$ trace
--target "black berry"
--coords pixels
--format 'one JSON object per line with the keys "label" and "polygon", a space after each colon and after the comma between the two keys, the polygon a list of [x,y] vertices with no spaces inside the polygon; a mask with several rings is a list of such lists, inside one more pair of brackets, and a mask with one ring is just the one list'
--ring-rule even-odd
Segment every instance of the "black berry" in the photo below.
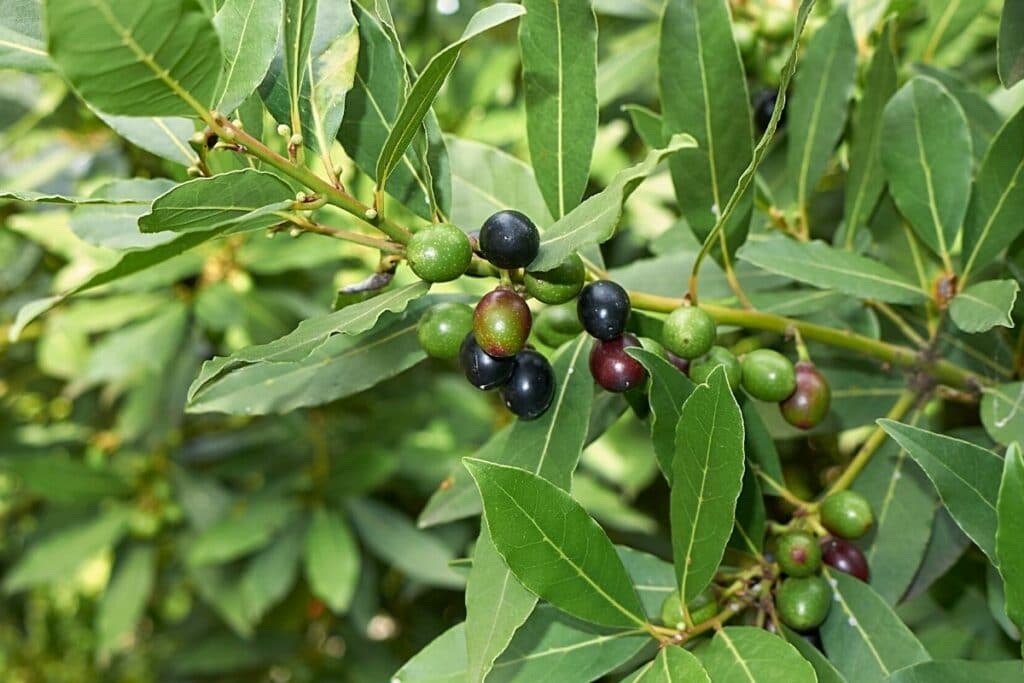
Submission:
{"label": "black berry", "polygon": [[539,249],[540,237],[537,228],[529,218],[520,212],[512,210],[504,210],[494,214],[486,220],[480,231],[479,240],[479,249],[484,258],[497,267],[508,269],[527,267],[536,257]]}
{"label": "black berry", "polygon": [[495,388],[505,384],[511,378],[515,365],[514,358],[496,358],[486,353],[476,342],[473,333],[468,333],[462,343],[459,353],[459,360],[468,381],[478,389],[487,390]]}
{"label": "black berry", "polygon": [[865,582],[869,580],[870,574],[866,558],[858,547],[843,539],[835,538],[827,538],[821,544],[823,562],[837,570],[853,576]]}
{"label": "black berry", "polygon": [[555,377],[550,364],[542,354],[532,350],[523,350],[515,356],[513,372],[509,380],[499,391],[508,409],[523,420],[531,420],[539,417],[546,412],[551,403],[555,388]]}
{"label": "black berry", "polygon": [[606,280],[600,280],[589,284],[581,291],[577,300],[577,312],[581,323],[586,331],[595,338],[606,341],[620,337],[623,333],[630,314],[631,307],[627,292],[617,283]]}

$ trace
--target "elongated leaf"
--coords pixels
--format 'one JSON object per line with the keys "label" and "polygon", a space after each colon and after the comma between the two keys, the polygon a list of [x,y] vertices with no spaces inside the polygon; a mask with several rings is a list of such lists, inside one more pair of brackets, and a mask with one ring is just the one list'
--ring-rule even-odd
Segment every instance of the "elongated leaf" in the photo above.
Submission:
{"label": "elongated leaf", "polygon": [[787,641],[811,664],[817,676],[818,683],[847,683],[845,679],[828,659],[825,654],[801,635],[783,625],[782,632]]}
{"label": "elongated leaf", "polygon": [[149,546],[138,546],[128,550],[119,559],[111,580],[99,605],[96,623],[99,650],[106,653],[121,649],[132,641],[128,637],[134,630],[143,613],[153,587],[157,559],[155,549]]}
{"label": "elongated leaf", "polygon": [[629,683],[711,683],[707,673],[695,655],[680,647],[667,646],[661,649],[655,659],[650,662],[635,674],[625,679]]}
{"label": "elongated leaf", "polygon": [[1006,279],[977,283],[959,292],[949,305],[950,316],[957,327],[965,332],[972,333],[986,332],[996,326],[1013,327],[1012,313],[1020,288],[1018,281]]}
{"label": "elongated leaf", "polygon": [[7,0],[0,3],[0,69],[11,69],[28,72],[39,72],[50,71],[53,67],[46,50],[45,40],[43,32],[41,0]]}
{"label": "elongated leaf", "polygon": [[960,105],[966,115],[972,138],[972,150],[976,163],[981,162],[990,145],[991,141],[1003,126],[1005,117],[997,112],[985,96],[976,88],[974,83],[967,81],[954,72],[926,64],[916,64],[912,66],[915,73],[931,77],[943,85]]}
{"label": "elongated leaf", "polygon": [[290,333],[269,343],[245,348],[230,356],[215,358],[205,363],[189,391],[190,400],[208,383],[222,374],[239,366],[266,361],[298,361],[307,356],[332,335],[357,335],[373,328],[382,315],[388,312],[401,312],[413,301],[425,295],[430,287],[429,283],[418,281],[410,285],[386,292],[366,301],[346,307],[333,313],[305,319]]}
{"label": "elongated leaf", "polygon": [[107,206],[122,205],[140,205],[140,200],[131,197],[125,198],[89,197],[73,196],[30,191],[5,190],[0,192],[0,199],[6,199],[34,203],[64,205],[102,205]]}
{"label": "elongated leaf", "polygon": [[845,243],[848,249],[852,247],[857,231],[868,222],[885,186],[885,178],[880,151],[884,108],[887,102],[898,89],[898,67],[894,41],[894,29],[891,21],[886,27],[880,38],[866,76],[863,92],[854,117],[850,162],[844,205]]}
{"label": "elongated leaf", "polygon": [[212,21],[220,38],[223,51],[225,72],[221,80],[217,108],[223,112],[232,112],[256,90],[266,74],[274,57],[280,37],[282,24],[282,0],[225,0]]}
{"label": "elongated leaf", "polygon": [[564,611],[587,621],[603,625],[629,628],[643,625],[645,621],[643,608],[622,563],[604,532],[568,494],[552,484],[524,470],[467,458],[464,463],[479,487],[484,507],[484,517],[496,549],[516,576],[525,587]]}
{"label": "elongated leaf", "polygon": [[856,297],[894,303],[918,303],[927,299],[929,295],[916,284],[891,268],[873,259],[837,249],[821,241],[803,242],[781,238],[748,241],[737,254],[739,258],[770,272],[777,273],[823,289],[833,289]]}
{"label": "elongated leaf", "polygon": [[669,594],[676,589],[675,573],[672,564],[652,555],[620,545],[615,548],[632,580],[650,619],[659,619],[662,604]]}
{"label": "elongated leaf", "polygon": [[1018,0],[1009,0],[1004,4],[1001,17],[997,48],[998,52],[998,70],[1000,79],[1005,87],[1009,88],[1024,78],[1024,5]]}
{"label": "elongated leaf", "polygon": [[665,143],[665,137],[663,133],[663,120],[660,114],[640,105],[630,104],[623,106],[623,110],[629,114],[632,125],[634,129],[648,147],[653,148],[663,147]]}
{"label": "elongated leaf", "polygon": [[792,99],[788,111],[787,126],[802,133],[789,138],[787,153],[787,171],[792,194],[799,207],[806,207],[810,197],[824,172],[845,126],[849,100],[852,95],[856,71],[857,48],[847,12],[835,11],[825,24],[813,36],[794,79]]}
{"label": "elongated leaf", "polygon": [[257,623],[267,611],[283,599],[294,585],[298,572],[302,537],[294,525],[285,528],[269,543],[249,560],[239,583],[242,608],[249,622]]}
{"label": "elongated leaf", "polygon": [[981,403],[981,418],[986,430],[993,440],[1004,445],[1008,445],[1024,433],[1024,383],[1019,382],[990,387],[985,387]]}
{"label": "elongated leaf", "polygon": [[115,545],[127,530],[128,510],[118,507],[94,516],[79,524],[62,529],[32,543],[5,575],[3,585],[6,592],[11,593],[59,579],[65,579],[83,563],[104,549]]}
{"label": "elongated leaf", "polygon": [[200,109],[207,109],[213,105],[223,64],[220,42],[209,17],[194,0],[143,0],[139,2],[123,2],[112,0],[46,0],[44,13],[48,38],[48,52],[84,101],[109,114],[136,116],[195,116]]}
{"label": "elongated leaf", "polygon": [[549,270],[561,264],[569,255],[586,247],[606,241],[613,235],[621,217],[624,203],[641,182],[654,172],[662,159],[695,144],[693,138],[683,133],[673,137],[665,148],[651,151],[642,162],[619,172],[605,189],[589,198],[551,226],[543,234],[538,255],[530,265],[528,270],[539,271]]}
{"label": "elongated leaf", "polygon": [[311,591],[336,613],[341,614],[347,611],[352,601],[359,577],[360,567],[360,557],[357,544],[344,518],[335,511],[321,507],[315,510],[305,539],[304,564]]}
{"label": "elongated leaf", "polygon": [[140,230],[147,233],[169,230],[180,233],[202,232],[226,226],[243,226],[247,228],[268,227],[282,221],[272,212],[288,208],[294,199],[294,192],[289,185],[275,175],[251,169],[245,169],[205,178],[197,178],[181,184],[154,200],[150,212],[139,219]]}
{"label": "elongated leaf", "polygon": [[947,660],[942,661],[920,663],[897,671],[888,679],[889,683],[1005,683],[1021,675],[1021,661],[983,661]]}
{"label": "elongated leaf", "polygon": [[145,150],[176,163],[187,166],[194,165],[198,160],[198,155],[189,145],[189,139],[195,134],[195,124],[191,119],[183,117],[159,117],[115,116],[94,110],[97,116],[121,136]]}
{"label": "elongated leaf", "polygon": [[948,264],[950,252],[964,218],[969,201],[972,166],[972,145],[966,117],[960,107],[944,87],[933,79],[919,76],[912,79],[898,91],[885,108],[882,136],[882,159],[893,199],[922,241]]}
{"label": "elongated leaf", "polygon": [[627,349],[627,353],[641,363],[647,370],[651,378],[649,397],[651,412],[651,424],[652,440],[661,470],[667,480],[671,485],[673,474],[672,464],[676,450],[676,431],[683,405],[695,388],[693,382],[675,366],[654,352],[640,348]]}
{"label": "elongated leaf", "polygon": [[849,575],[826,568],[824,574],[833,587],[835,598],[826,620],[820,628],[820,634],[830,661],[847,678],[858,683],[883,683],[896,670],[930,659],[924,648],[914,635],[900,619],[871,588]]}
{"label": "elongated leaf", "polygon": [[582,197],[589,177],[591,156],[597,129],[598,105],[596,85],[597,65],[597,21],[589,0],[523,0],[527,13],[520,23],[519,36],[525,91],[528,141],[532,163],[540,190],[553,216],[562,218],[575,208]]}
{"label": "elongated leaf", "polygon": [[736,502],[741,490],[744,467],[743,423],[741,413],[728,383],[724,368],[720,366],[711,373],[707,384],[698,386],[686,401],[682,409],[676,432],[676,450],[673,462],[673,483],[670,501],[673,554],[681,594],[687,602],[701,592],[713,578],[733,529]]}
{"label": "elongated leaf", "polygon": [[225,517],[203,530],[190,546],[188,553],[189,562],[193,565],[215,564],[229,561],[262,547],[272,538],[275,533],[287,523],[293,511],[293,506],[278,498],[254,499],[232,511]]}
{"label": "elongated leaf", "polygon": [[1019,219],[1019,208],[1024,202],[1024,159],[1020,155],[1004,153],[1008,149],[1019,149],[1024,147],[1024,109],[1008,120],[990,144],[978,173],[967,214],[964,232],[964,253],[968,256],[962,273],[965,281],[974,268],[986,265],[1015,240],[1024,228]]}
{"label": "elongated leaf", "polygon": [[816,683],[816,675],[810,664],[785,640],[762,629],[744,626],[730,626],[717,632],[708,647],[700,652],[701,662],[714,683],[771,683],[784,681],[788,683]]}
{"label": "elongated leaf", "polygon": [[[659,64],[659,84],[665,133],[669,134],[683,132],[693,135],[697,147],[682,152],[671,160],[672,177],[682,214],[701,241],[710,233],[744,170],[752,159],[753,135],[749,110],[749,100],[743,66],[732,32],[729,5],[726,0],[668,0],[661,22]],[[749,218],[750,194],[745,194],[734,215],[736,219],[725,228],[727,236],[744,236]]]}
{"label": "elongated leaf", "polygon": [[391,683],[463,683],[466,679],[466,665],[465,624],[459,623],[443,633],[422,649],[389,679]]}
{"label": "elongated leaf", "polygon": [[301,129],[301,118],[300,101],[315,25],[318,0],[286,0],[285,5],[283,52],[284,70],[290,108],[290,123],[293,130]]}
{"label": "elongated leaf", "polygon": [[111,467],[97,467],[69,458],[63,454],[16,455],[6,451],[0,461],[0,468],[6,473],[15,476],[26,489],[46,500],[63,503],[79,503],[98,502],[106,498],[114,498],[127,495],[133,490],[131,484]]}
{"label": "elongated leaf", "polygon": [[933,62],[942,49],[960,35],[984,9],[986,4],[985,0],[926,0],[928,19],[925,26],[914,37],[910,51],[913,59],[927,63]]}
{"label": "elongated leaf", "polygon": [[1007,450],[998,498],[998,522],[995,541],[999,572],[1004,581],[1005,601],[1005,612],[1018,629],[1024,629],[1024,461],[1019,444],[1014,444]]}
{"label": "elongated leaf", "polygon": [[995,564],[995,536],[997,523],[996,504],[1003,463],[994,453],[971,443],[888,420],[879,420],[879,425],[910,454],[930,478],[949,512],[963,530]]}
{"label": "elongated leaf", "polygon": [[100,205],[88,204],[76,207],[71,214],[69,223],[72,231],[88,243],[119,249],[144,248],[155,246],[175,239],[174,233],[154,234],[141,234],[138,227],[138,219],[147,212],[152,201],[174,187],[174,182],[164,179],[134,179],[109,182],[95,190],[92,196],[123,200],[133,199],[138,201],[132,204]]}
{"label": "elongated leaf", "polygon": [[378,185],[384,186],[391,173],[400,161],[422,125],[423,120],[451,70],[453,69],[465,43],[482,33],[524,14],[525,10],[522,6],[509,3],[499,3],[478,11],[470,20],[461,37],[434,56],[417,79],[405,100],[381,149],[376,166],[376,178]]}

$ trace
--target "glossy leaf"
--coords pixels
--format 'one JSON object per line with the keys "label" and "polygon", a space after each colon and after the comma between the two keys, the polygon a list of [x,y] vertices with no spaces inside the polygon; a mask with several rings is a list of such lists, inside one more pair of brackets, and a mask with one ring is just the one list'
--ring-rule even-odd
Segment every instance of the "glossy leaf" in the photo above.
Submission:
{"label": "glossy leaf", "polygon": [[650,619],[659,619],[662,604],[667,596],[676,589],[674,568],[671,564],[655,556],[620,545],[615,548],[632,580]]}
{"label": "glossy leaf", "polygon": [[136,546],[126,551],[119,558],[110,582],[99,604],[96,620],[96,627],[99,651],[107,653],[122,649],[131,642],[131,635],[143,614],[154,583],[157,558],[155,548],[148,546]]}
{"label": "glossy leaf", "polygon": [[46,0],[44,13],[48,38],[48,52],[84,101],[108,114],[138,116],[196,116],[198,110],[213,106],[223,63],[220,41],[210,19],[194,0],[145,0],[130,3],[111,0]]}
{"label": "glossy leaf", "polygon": [[699,652],[701,662],[714,683],[816,683],[816,675],[810,664],[785,640],[762,629],[748,626],[730,626],[716,632],[709,646]]}
{"label": "glossy leaf", "polygon": [[982,282],[974,284],[959,292],[950,303],[949,308],[950,316],[956,326],[965,332],[972,333],[986,332],[996,326],[1014,327],[1012,313],[1020,288],[1018,281],[1006,279]]}
{"label": "glossy leaf", "polygon": [[930,432],[889,420],[879,420],[879,424],[915,459],[931,480],[949,512],[963,530],[994,563],[995,561],[996,505],[1002,469],[1001,459],[992,452],[966,441]]}
{"label": "glossy leaf", "polygon": [[995,540],[999,572],[1004,582],[1006,614],[1018,629],[1024,629],[1024,461],[1019,444],[1015,443],[1007,450],[997,503],[998,522]]}
{"label": "glossy leaf", "polygon": [[175,239],[174,233],[156,234],[146,234],[139,232],[138,219],[148,212],[152,201],[174,187],[174,182],[164,179],[138,179],[112,181],[100,187],[92,193],[92,197],[116,200],[136,200],[132,203],[122,203],[110,205],[87,204],[76,207],[70,217],[70,229],[88,243],[119,249],[152,247]]}
{"label": "glossy leaf", "polygon": [[198,160],[198,155],[188,144],[196,129],[195,124],[191,119],[184,117],[161,117],[115,116],[95,110],[96,115],[121,136],[145,150],[176,163],[186,166],[193,166]]}
{"label": "glossy leaf", "polygon": [[793,92],[788,109],[787,127],[801,133],[790,137],[787,148],[787,169],[791,192],[799,207],[806,207],[811,195],[824,172],[845,126],[849,101],[852,95],[856,71],[857,48],[847,12],[835,11],[824,25],[814,34],[801,61],[793,83]]}
{"label": "glossy leaf", "polygon": [[275,55],[282,28],[282,0],[225,0],[212,21],[220,37],[224,58],[225,71],[221,81],[217,107],[221,112],[232,112],[248,97],[254,92],[266,74]]}
{"label": "glossy leaf", "polygon": [[928,294],[916,284],[886,265],[873,259],[834,248],[822,241],[802,242],[784,238],[750,240],[736,253],[739,258],[770,272],[777,273],[822,289],[833,289],[855,297],[894,303],[918,303],[928,299]]}
{"label": "glossy leaf", "polygon": [[861,683],[882,683],[889,680],[889,676],[898,670],[930,659],[923,646],[896,614],[871,588],[849,575],[825,568],[824,574],[833,587],[835,598],[825,622],[820,626],[820,634],[830,661],[847,679]]}
{"label": "glossy leaf", "polygon": [[673,137],[666,147],[650,152],[642,162],[619,172],[603,191],[590,197],[546,230],[542,236],[538,255],[530,265],[529,270],[544,271],[560,265],[569,255],[586,247],[604,242],[612,236],[620,220],[625,202],[637,187],[657,169],[659,163],[666,157],[695,144],[693,138],[685,134],[680,134]]}
{"label": "glossy leaf", "polygon": [[596,85],[597,67],[597,21],[589,0],[524,0],[525,16],[520,22],[519,37],[525,94],[527,133],[531,159],[541,193],[554,218],[563,218],[580,203],[590,174],[591,155],[597,131],[598,105]]}
{"label": "glossy leaf", "polygon": [[888,683],[1004,683],[1021,675],[1021,662],[1016,660],[1012,661],[985,661],[943,660],[945,661],[925,662],[896,671],[890,679]]}
{"label": "glossy leaf", "polygon": [[972,144],[965,115],[960,107],[944,87],[932,78],[915,77],[900,89],[885,108],[882,136],[882,159],[893,199],[922,241],[934,252],[947,261],[966,213],[969,199],[972,168]]}
{"label": "glossy leaf", "polygon": [[818,683],[847,683],[846,679],[835,667],[821,650],[807,640],[800,634],[795,632],[783,625],[782,632],[785,638],[812,666],[816,674]]}
{"label": "glossy leaf", "polygon": [[656,657],[644,667],[625,680],[631,683],[711,683],[707,673],[696,656],[681,647],[668,646],[662,648]]}
{"label": "glossy leaf", "polygon": [[305,570],[312,593],[321,599],[334,613],[343,614],[348,610],[358,583],[360,568],[360,556],[358,547],[350,529],[343,516],[333,510],[321,507],[313,512],[311,522],[305,538],[304,559]]}
{"label": "glossy leaf", "polygon": [[380,151],[376,166],[376,178],[378,185],[384,186],[393,170],[400,162],[422,125],[424,117],[431,108],[437,95],[459,57],[462,47],[471,39],[497,26],[523,15],[525,11],[522,6],[509,3],[499,3],[481,10],[472,17],[461,37],[446,47],[431,59],[410,90]]}
{"label": "glossy leaf", "polygon": [[484,516],[494,545],[509,567],[524,586],[567,613],[597,624],[627,628],[641,626],[645,623],[643,608],[622,563],[604,532],[568,494],[552,484],[524,470],[467,458],[465,463],[480,490],[484,508]]}
{"label": "glossy leaf", "polygon": [[695,386],[691,380],[677,368],[658,354],[642,348],[627,349],[628,354],[639,361],[647,370],[651,378],[649,396],[651,411],[651,435],[659,466],[667,480],[671,485],[673,474],[673,462],[676,450],[676,431],[683,405],[694,390]]}
{"label": "glossy leaf", "polygon": [[673,477],[670,506],[673,554],[681,594],[687,602],[701,592],[713,578],[732,532],[737,499],[740,493],[744,468],[743,424],[741,412],[726,378],[724,367],[718,366],[710,375],[708,383],[697,387],[683,405],[676,431],[676,450],[672,465]]}
{"label": "glossy leaf", "polygon": [[315,26],[318,0],[285,0],[285,9],[282,50],[283,54],[285,82],[287,87],[291,127],[293,131],[301,128],[301,97]]}
{"label": "glossy leaf", "polygon": [[991,141],[1003,126],[1005,117],[996,110],[985,96],[969,81],[952,71],[925,64],[914,64],[913,69],[914,73],[930,77],[942,84],[960,105],[964,112],[970,129],[972,141],[972,151],[976,164],[981,162],[989,147]]}
{"label": "glossy leaf", "polygon": [[1009,0],[1004,4],[1001,16],[998,40],[998,71],[1000,79],[1005,88],[1009,88],[1024,78],[1024,5],[1018,1]]}
{"label": "glossy leaf", "polygon": [[41,72],[50,71],[53,67],[46,50],[42,19],[42,0],[25,0],[5,4],[0,15],[0,68],[31,72]]}
{"label": "glossy leaf", "polygon": [[1024,433],[1024,383],[1018,382],[984,388],[981,403],[981,419],[986,430],[993,440],[1007,446]]}

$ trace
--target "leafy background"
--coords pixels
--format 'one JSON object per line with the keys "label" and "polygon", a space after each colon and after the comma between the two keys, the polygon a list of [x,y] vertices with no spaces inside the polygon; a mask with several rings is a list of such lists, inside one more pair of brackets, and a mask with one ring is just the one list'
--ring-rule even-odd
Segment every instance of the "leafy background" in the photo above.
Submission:
{"label": "leafy background", "polygon": [[[665,483],[688,472],[674,448],[680,404],[693,389],[652,352],[635,352],[654,378],[650,417],[590,385],[584,337],[549,351],[566,393],[553,440],[534,423],[512,423],[494,396],[475,392],[450,364],[424,359],[413,334],[427,289],[402,268],[389,289],[373,299],[345,289],[364,280],[378,265],[371,250],[323,235],[270,231],[299,188],[267,166],[192,145],[194,111],[139,65],[138,55],[106,34],[85,0],[0,0],[0,326],[0,438],[1,674],[10,681],[384,681],[460,680],[465,667],[482,673],[497,659],[487,680],[590,680],[652,660],[651,639],[637,629],[677,582],[668,560],[687,512]],[[871,588],[836,574],[836,602],[821,634],[834,667],[798,636],[786,635],[809,665],[775,636],[740,625],[709,641],[701,661],[715,681],[729,679],[729,651],[762,652],[758,680],[1011,680],[1020,675],[1021,574],[1024,465],[1004,448],[1023,436],[1020,333],[1021,193],[1012,193],[1024,156],[1021,2],[819,2],[808,19],[783,131],[768,147],[756,178],[729,202],[762,133],[751,121],[750,97],[780,84],[789,30],[738,51],[726,3],[669,1],[665,16],[653,0],[524,1],[525,8],[493,6],[464,34],[480,2],[149,1],[111,4],[137,13],[139,35],[171,32],[161,49],[180,56],[181,86],[284,154],[291,150],[369,203],[377,179],[387,178],[386,215],[398,225],[443,217],[470,231],[498,208],[516,207],[545,228],[540,264],[552,265],[581,247],[627,287],[677,297],[703,240],[726,213],[723,238],[701,272],[702,301],[735,304],[719,249],[729,244],[746,294],[759,309],[888,341],[934,335],[942,355],[989,381],[977,410],[952,391],[914,413],[917,427],[885,421],[888,440],[854,485],[874,504],[879,525],[863,543],[873,571]],[[746,423],[748,456],[807,499],[833,480],[906,384],[890,365],[813,343],[814,358],[833,386],[834,407],[826,424],[803,436],[748,400],[728,410]],[[538,474],[522,484],[543,510],[557,501],[603,549],[599,564],[626,568],[613,582],[616,607],[589,600],[568,617],[520,586],[494,548],[504,543],[498,526],[479,533],[480,489],[522,475],[487,464],[496,459]],[[971,285],[953,300],[944,325],[927,302],[943,269]],[[769,4],[793,19],[789,3],[736,2],[734,23],[749,30]],[[694,666],[681,648],[668,648],[636,680],[655,680],[657,668]],[[430,292],[472,300],[491,284],[466,279]],[[485,641],[466,621],[494,620],[506,642]],[[723,327],[729,344],[774,344],[779,337],[749,336]],[[574,57],[559,71],[546,58],[555,44]],[[338,208],[326,207],[323,222],[353,224]],[[213,178],[189,181],[188,167],[202,163]],[[768,513],[784,519],[786,504],[769,494]],[[508,609],[495,613],[493,587],[502,585]],[[815,241],[778,240],[779,227]],[[561,112],[552,111],[551,92],[565,92]],[[943,665],[930,659],[1005,663]],[[410,110],[437,95],[429,114]],[[368,362],[358,350],[379,342]],[[276,134],[281,123],[302,140]]]}

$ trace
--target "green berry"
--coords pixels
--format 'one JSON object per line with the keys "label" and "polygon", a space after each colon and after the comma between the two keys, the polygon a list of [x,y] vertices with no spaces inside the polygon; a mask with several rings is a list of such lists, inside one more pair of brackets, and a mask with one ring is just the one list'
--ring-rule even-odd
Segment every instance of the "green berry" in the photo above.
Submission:
{"label": "green berry", "polygon": [[552,304],[560,304],[574,299],[583,288],[585,277],[585,268],[582,260],[578,254],[572,254],[567,260],[555,268],[547,271],[527,272],[524,278],[525,289],[529,294],[543,303]]}
{"label": "green berry", "polygon": [[744,57],[749,56],[756,46],[757,39],[757,35],[753,27],[747,23],[736,21],[732,25],[734,39],[741,53]]}
{"label": "green berry", "polygon": [[549,306],[545,307],[536,315],[533,326],[533,331],[541,342],[551,347],[555,348],[575,338],[583,330],[575,310],[575,306]]}
{"label": "green berry", "polygon": [[[715,616],[719,611],[714,591],[709,587],[692,599],[688,605],[692,623],[697,624],[707,621]],[[676,590],[669,594],[663,602],[661,608],[661,617],[663,625],[673,628],[681,629],[686,625],[679,592]]]}
{"label": "green berry", "polygon": [[789,10],[783,8],[767,6],[759,17],[757,29],[762,36],[771,40],[782,40],[787,38],[792,34],[794,27],[794,14]]}
{"label": "green berry", "polygon": [[741,362],[742,368],[742,383],[747,392],[756,399],[768,402],[780,402],[791,396],[796,387],[795,371],[792,362],[780,353],[770,349],[758,349],[745,354]]}
{"label": "green berry", "polygon": [[434,305],[421,317],[417,329],[417,337],[421,346],[430,357],[452,359],[458,356],[460,347],[466,335],[473,329],[473,308],[464,304],[447,302]]}
{"label": "green berry", "polygon": [[789,627],[799,631],[804,631],[816,628],[825,620],[831,607],[832,597],[829,587],[825,580],[818,575],[799,578],[787,578],[778,590],[775,603],[780,619]]}
{"label": "green berry", "polygon": [[472,260],[472,250],[468,236],[455,226],[442,224],[427,227],[414,234],[406,247],[406,255],[410,266],[416,275],[427,282],[446,282],[456,279],[466,272]]}
{"label": "green berry", "polygon": [[678,308],[669,315],[664,323],[663,342],[666,349],[682,359],[694,359],[708,352],[714,343],[716,336],[716,326],[713,318],[703,310],[694,306],[685,306]]}
{"label": "green berry", "polygon": [[874,522],[873,513],[870,504],[865,497],[855,491],[844,490],[828,496],[821,506],[820,513],[822,524],[832,533],[841,538],[848,539],[856,539],[865,535],[870,529]]}
{"label": "green berry", "polygon": [[783,572],[792,577],[803,577],[815,574],[820,570],[822,557],[821,550],[815,539],[811,535],[801,532],[793,532],[781,536],[778,542],[777,553],[778,562]]}
{"label": "green berry", "polygon": [[713,346],[708,352],[691,363],[689,369],[689,376],[697,384],[705,383],[713,370],[720,365],[724,366],[729,385],[734,390],[739,387],[742,375],[742,370],[739,360],[726,348],[719,346]]}
{"label": "green berry", "polygon": [[524,299],[510,288],[502,286],[490,292],[480,299],[474,312],[473,331],[477,344],[488,354],[496,358],[513,357],[524,348],[532,327],[532,314]]}

